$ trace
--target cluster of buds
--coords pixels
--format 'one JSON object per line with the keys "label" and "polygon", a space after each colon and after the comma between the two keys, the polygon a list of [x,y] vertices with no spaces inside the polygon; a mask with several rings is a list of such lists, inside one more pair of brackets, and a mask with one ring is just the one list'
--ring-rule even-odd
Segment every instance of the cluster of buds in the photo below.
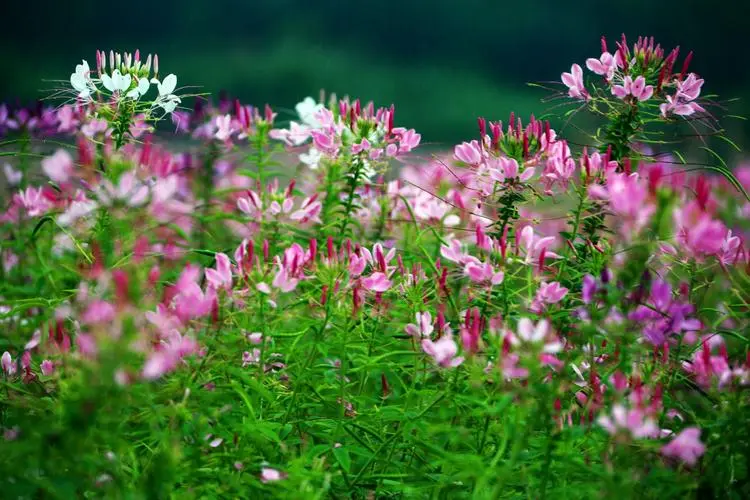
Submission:
{"label": "cluster of buds", "polygon": [[268,130],[272,127],[276,114],[267,103],[264,108],[260,108],[244,104],[238,99],[231,100],[222,92],[217,105],[206,99],[197,99],[193,109],[189,111],[175,111],[172,115],[172,120],[178,132],[191,134],[193,138],[209,142],[217,140],[229,145],[236,141],[242,141]]}
{"label": "cluster of buds", "polygon": [[[688,73],[693,53],[688,53],[684,60],[679,73],[675,72],[676,64],[680,51],[678,46],[668,53],[650,37],[639,37],[631,50],[624,35],[617,43],[614,53],[609,52],[606,39],[602,37],[600,58],[588,58],[585,65],[592,72],[603,77],[608,93],[628,103],[637,104],[656,98],[662,101],[659,107],[664,118],[671,114],[686,116],[705,110],[694,101],[699,97],[703,80],[693,73]],[[604,97],[595,90],[585,85],[582,68],[577,64],[572,64],[571,71],[561,74],[562,80],[568,89],[568,95],[573,98],[587,101],[596,96]],[[676,89],[675,95],[666,95],[669,89]]]}
{"label": "cluster of buds", "polygon": [[532,114],[528,123],[524,128],[522,119],[511,112],[509,117],[507,129],[503,131],[503,121],[489,122],[482,118],[477,119],[481,137],[487,137],[487,128],[489,128],[489,145],[491,150],[498,154],[502,154],[519,162],[532,162],[545,152],[546,146],[555,140],[555,133],[550,127],[549,121],[537,120]]}
{"label": "cluster of buds", "polygon": [[43,106],[42,102],[38,102],[33,105],[27,106],[9,106],[4,103],[0,104],[0,137],[21,131],[42,137],[49,136],[54,136],[58,131],[60,124],[60,120],[58,116],[59,111],[49,107]]}
{"label": "cluster of buds", "polygon": [[[103,51],[97,51],[96,59],[97,65],[97,72],[100,78],[107,72],[107,61],[109,61],[109,68],[113,73],[116,69],[121,75],[129,74],[134,77],[139,78],[144,78],[148,80],[151,78],[152,58],[151,54],[148,55],[145,61],[141,61],[139,49],[134,54],[128,53],[121,54],[110,51],[109,56]],[[158,78],[158,55],[154,55],[153,60],[154,78]]]}
{"label": "cluster of buds", "polygon": [[295,183],[293,179],[285,191],[279,192],[277,182],[266,186],[266,193],[247,190],[247,197],[240,197],[237,201],[237,206],[240,211],[251,217],[254,223],[258,223],[265,219],[276,220],[294,221],[298,223],[319,222],[319,215],[323,204],[318,200],[319,194],[315,194],[302,200],[298,209],[294,210],[295,200],[294,191]]}
{"label": "cluster of buds", "polygon": [[[616,43],[617,49],[615,53],[615,59],[619,67],[623,68],[625,74],[632,72],[640,75],[645,74],[650,71],[658,71],[664,61],[664,51],[659,44],[654,44],[654,37],[645,37],[639,36],[631,52],[628,46],[626,36],[623,34],[620,41]],[[673,65],[679,47],[670,52],[667,59],[671,59]],[[607,52],[607,44],[606,39],[602,36],[602,53]]]}
{"label": "cluster of buds", "polygon": [[[92,77],[92,73],[86,60],[76,66],[75,72],[71,74],[70,81],[79,101],[86,102],[93,102],[93,96],[101,97],[105,96],[116,102],[127,100],[138,102],[149,91],[151,84],[157,85],[158,95],[154,100],[147,103],[145,108],[137,111],[148,112],[160,107],[167,114],[173,112],[181,101],[179,97],[173,94],[176,87],[177,79],[174,74],[167,75],[162,81],[158,80],[158,56],[148,56],[145,62],[141,61],[139,52],[121,54],[110,51],[108,58],[104,51],[97,51],[96,59],[97,71],[97,78]],[[151,77],[152,63],[154,72]]]}
{"label": "cluster of buds", "polygon": [[575,165],[566,142],[557,140],[555,132],[550,128],[549,122],[536,119],[532,116],[528,124],[524,127],[522,120],[511,113],[507,128],[504,131],[503,122],[488,122],[483,118],[478,119],[481,141],[464,142],[454,148],[454,158],[473,169],[475,173],[476,186],[486,197],[496,192],[496,182],[512,190],[520,188],[534,176],[538,166],[543,169],[541,179],[549,191],[554,184],[566,185],[574,171]]}
{"label": "cluster of buds", "polygon": [[312,138],[312,143],[307,152],[299,156],[300,160],[315,170],[323,157],[334,161],[343,156],[357,157],[361,160],[364,176],[371,177],[376,173],[371,163],[404,155],[417,147],[422,137],[413,130],[394,126],[395,107],[376,109],[372,101],[363,106],[358,99],[351,103],[349,99],[332,100],[329,109],[315,102],[311,97],[296,106],[302,123],[291,122],[289,129],[275,129],[271,131],[271,138],[283,141],[289,146],[300,146]]}

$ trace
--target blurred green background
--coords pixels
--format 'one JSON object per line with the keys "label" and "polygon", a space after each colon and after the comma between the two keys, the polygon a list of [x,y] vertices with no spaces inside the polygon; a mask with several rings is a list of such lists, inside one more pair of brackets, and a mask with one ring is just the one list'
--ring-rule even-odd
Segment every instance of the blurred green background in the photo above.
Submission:
{"label": "blurred green background", "polygon": [[[3,71],[0,80],[0,99],[28,101],[55,85],[42,79],[67,79],[81,57],[93,64],[95,49],[135,50],[159,53],[162,72],[176,72],[180,85],[197,85],[200,92],[218,93],[221,89],[252,104],[269,103],[282,113],[306,95],[317,96],[320,90],[355,96],[384,105],[396,103],[398,123],[418,129],[425,142],[442,147],[475,135],[475,116],[504,120],[511,109],[522,115],[550,111],[551,104],[541,102],[546,93],[525,83],[555,81],[571,64],[599,54],[599,38],[604,33],[612,42],[624,31],[632,40],[641,34],[654,35],[667,49],[675,45],[696,52],[691,68],[706,79],[705,90],[739,100],[728,107],[736,115],[750,115],[750,61],[747,38],[750,27],[749,1],[635,0],[617,2],[536,0],[518,2],[465,0],[459,2],[414,0],[345,2],[330,0],[297,0],[105,2],[89,0],[36,0],[3,5],[0,37]],[[738,144],[748,146],[750,135],[749,123],[731,119],[724,124]]]}

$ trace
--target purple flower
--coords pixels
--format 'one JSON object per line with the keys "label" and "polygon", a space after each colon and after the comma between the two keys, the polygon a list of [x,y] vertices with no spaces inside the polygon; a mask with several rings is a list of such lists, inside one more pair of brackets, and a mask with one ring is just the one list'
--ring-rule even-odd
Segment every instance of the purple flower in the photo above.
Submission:
{"label": "purple flower", "polygon": [[591,274],[587,274],[583,277],[582,284],[582,299],[585,304],[589,304],[592,301],[597,289],[596,280]]}

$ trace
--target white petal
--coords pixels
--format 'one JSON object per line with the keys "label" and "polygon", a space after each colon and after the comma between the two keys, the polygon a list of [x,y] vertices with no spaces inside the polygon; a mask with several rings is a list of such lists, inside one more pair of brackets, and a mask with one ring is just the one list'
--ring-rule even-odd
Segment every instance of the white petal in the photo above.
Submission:
{"label": "white petal", "polygon": [[143,78],[139,80],[137,88],[140,95],[144,95],[148,90],[150,86],[148,79],[144,78]]}
{"label": "white petal", "polygon": [[101,78],[101,81],[105,88],[111,92],[115,92],[115,86],[112,79],[109,75],[104,74]]}
{"label": "white petal", "polygon": [[549,325],[548,321],[545,319],[540,319],[533,331],[532,340],[534,342],[539,342],[546,337]]}
{"label": "white petal", "polygon": [[131,75],[127,74],[125,75],[121,75],[119,78],[119,84],[118,86],[119,90],[124,91],[128,90],[130,86],[131,82]]}
{"label": "white petal", "polygon": [[177,81],[175,74],[170,74],[166,76],[158,87],[159,89],[159,95],[164,96],[171,94],[175,90]]}
{"label": "white petal", "polygon": [[177,106],[181,101],[177,96],[172,95],[166,100],[160,103],[160,105],[166,113],[171,113],[175,110]]}
{"label": "white petal", "polygon": [[519,319],[517,327],[519,337],[527,342],[532,340],[534,332],[534,326],[532,322],[529,318],[524,318]]}
{"label": "white petal", "polygon": [[81,92],[87,89],[87,87],[84,78],[78,73],[73,73],[70,77],[70,82],[73,88],[78,91]]}

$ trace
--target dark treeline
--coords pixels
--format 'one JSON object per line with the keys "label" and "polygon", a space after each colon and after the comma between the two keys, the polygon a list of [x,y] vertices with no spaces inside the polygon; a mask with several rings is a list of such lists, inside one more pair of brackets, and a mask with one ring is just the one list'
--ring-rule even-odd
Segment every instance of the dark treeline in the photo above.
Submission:
{"label": "dark treeline", "polygon": [[[735,114],[745,114],[750,109],[744,101],[750,94],[750,58],[746,51],[746,34],[750,27],[750,2],[709,2],[694,0],[633,0],[622,2],[540,0],[523,2],[468,0],[457,2],[418,0],[345,2],[330,0],[267,0],[210,2],[163,0],[157,2],[116,5],[87,0],[70,4],[53,0],[38,0],[32,3],[16,1],[3,7],[4,22],[0,42],[4,68],[0,86],[0,98],[29,100],[39,95],[40,78],[65,78],[80,57],[92,58],[96,47],[161,52],[163,64],[182,77],[181,84],[194,83],[213,93],[223,88],[250,102],[269,102],[278,108],[289,107],[306,94],[314,94],[321,88],[396,103],[402,115],[434,141],[453,141],[472,133],[472,116],[482,113],[498,119],[513,107],[523,113],[546,110],[537,100],[544,92],[526,87],[525,83],[554,80],[574,62],[583,63],[586,57],[597,55],[602,33],[613,42],[623,31],[633,39],[640,34],[653,34],[668,49],[675,45],[696,52],[691,68],[707,79],[705,90],[719,94],[722,98],[739,97],[741,101],[730,106]],[[739,124],[731,131],[743,143],[750,134],[748,124]]]}

